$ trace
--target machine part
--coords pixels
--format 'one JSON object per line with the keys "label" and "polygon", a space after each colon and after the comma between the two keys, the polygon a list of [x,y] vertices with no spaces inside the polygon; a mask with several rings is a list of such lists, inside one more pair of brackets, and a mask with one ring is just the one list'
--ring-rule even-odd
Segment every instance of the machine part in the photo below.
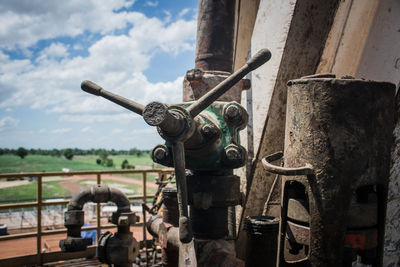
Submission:
{"label": "machine part", "polygon": [[228,228],[227,224],[228,218],[228,207],[211,207],[207,209],[204,209],[192,207],[190,209],[190,216],[192,223],[193,234],[195,238],[202,239],[217,239],[226,237],[228,234]]}
{"label": "machine part", "polygon": [[377,252],[374,264],[381,267],[387,188],[387,179],[389,174],[390,152],[393,125],[394,95],[395,86],[389,83],[349,79],[336,79],[331,76],[312,76],[288,82],[287,114],[285,136],[284,167],[271,166],[266,159],[263,163],[267,170],[283,175],[282,180],[283,192],[281,237],[279,252],[279,266],[283,266],[287,263],[284,257],[284,238],[287,232],[288,216],[288,201],[303,191],[307,195],[310,218],[310,235],[308,261],[311,266],[342,266],[345,248],[344,239],[349,230],[347,225],[352,201],[358,194],[362,200],[362,194],[356,193],[363,188],[371,188],[376,196],[377,208]]}
{"label": "machine part", "polygon": [[247,267],[276,267],[276,259],[278,243],[279,223],[279,218],[268,216],[253,216],[255,217],[246,218],[244,225],[244,230],[247,234],[246,252],[246,256],[245,261]]}
{"label": "machine part", "polygon": [[[187,191],[185,171],[185,157],[184,142],[186,141],[195,148],[197,140],[205,140],[201,136],[201,130],[204,125],[198,125],[196,118],[199,114],[210,106],[220,97],[243,78],[248,73],[263,64],[270,59],[272,53],[267,49],[262,49],[240,69],[228,77],[214,88],[206,93],[195,102],[184,108],[183,105],[167,106],[161,103],[153,102],[146,106],[142,111],[143,117],[149,125],[156,126],[159,133],[167,142],[171,148],[176,178],[176,183],[178,192],[177,196],[179,211],[179,239],[182,243],[180,246],[180,259],[183,259],[183,264],[189,266],[196,262],[196,257],[194,256],[193,238],[192,229],[188,215],[187,196]],[[201,218],[197,215],[203,215],[210,219],[214,219],[219,224],[216,231],[210,231],[210,238],[220,238],[227,235],[227,208],[212,207],[206,210],[192,209],[195,218]],[[241,162],[246,160],[245,151],[241,146],[224,150],[211,150],[219,159],[216,165],[219,166],[223,163],[226,169],[231,169],[237,167],[242,166]],[[116,103],[119,104],[122,99],[118,97],[114,98],[103,89],[99,90],[98,86],[90,82],[86,82],[82,84],[82,89],[90,93],[97,95],[102,95]],[[237,131],[232,131],[228,145],[238,139]],[[208,234],[197,221],[193,229],[202,229],[198,232]],[[123,105],[131,108],[135,104],[133,101]],[[214,163],[206,167],[209,170],[215,170]],[[221,161],[221,156],[224,156],[225,161]],[[239,151],[238,155],[234,153],[237,149]],[[215,214],[218,210],[222,214]],[[227,131],[222,134],[226,135]],[[225,225],[222,225],[222,220]]]}
{"label": "machine part", "polygon": [[127,99],[123,97],[112,93],[104,89],[98,85],[90,81],[86,80],[81,83],[81,86],[82,90],[86,92],[97,96],[101,96],[131,111],[140,115],[142,115],[143,109],[144,111],[144,106],[131,100]]}
{"label": "machine part", "polygon": [[[197,100],[228,77],[230,74],[229,72],[215,71],[203,71],[198,69],[194,69],[188,71],[184,79],[183,84],[183,101],[186,102]],[[225,93],[218,98],[218,101],[223,101],[228,102],[235,101],[240,103],[241,95],[242,91],[250,89],[251,84],[249,79],[242,79],[230,89]]]}
{"label": "machine part", "polygon": [[262,49],[255,54],[246,64],[237,71],[229,76],[224,81],[220,83],[210,91],[201,97],[188,108],[188,111],[191,115],[193,117],[197,116],[200,112],[206,108],[218,99],[222,95],[238,82],[246,75],[253,70],[261,66],[271,58],[271,52],[267,49]]}
{"label": "machine part", "polygon": [[139,252],[139,247],[137,241],[133,238],[133,234],[129,230],[130,226],[136,223],[136,218],[135,213],[131,212],[129,200],[120,190],[103,185],[98,185],[82,191],[71,199],[68,205],[65,214],[65,220],[64,224],[67,229],[67,238],[60,241],[60,247],[63,252],[71,252],[84,250],[92,243],[92,239],[85,239],[80,237],[81,228],[84,223],[84,213],[82,210],[84,204],[88,202],[105,203],[109,201],[114,202],[117,206],[117,211],[113,213],[110,221],[117,226],[118,231],[114,234],[107,232],[100,236],[98,247],[98,256],[101,261],[116,266],[131,266]]}
{"label": "machine part", "polygon": [[187,175],[188,197],[189,206],[190,205],[196,208],[203,209],[207,209],[211,207],[224,207],[240,205],[241,204],[240,183],[240,177],[233,175],[212,176],[210,175]]}
{"label": "machine part", "polygon": [[223,161],[224,165],[229,168],[237,168],[242,167],[246,163],[247,157],[247,153],[244,147],[240,145],[232,144],[224,148],[225,156],[224,154]]}
{"label": "machine part", "polygon": [[196,53],[195,68],[205,70],[215,70],[228,72],[232,72],[233,64],[233,46],[235,10],[235,1],[221,1],[204,0],[199,1],[196,49]]}
{"label": "machine part", "polygon": [[223,112],[223,116],[224,120],[229,124],[227,125],[232,125],[236,126],[238,130],[241,130],[245,128],[247,124],[248,120],[248,115],[246,111],[242,106],[235,102],[231,102],[225,106]]}
{"label": "machine part", "polygon": [[[170,225],[176,228],[179,224],[179,214],[177,198],[177,188],[164,188],[162,191],[163,206],[163,210],[162,215],[163,221],[162,228],[159,230],[162,232],[161,236],[166,236],[166,232],[168,231],[167,225]],[[179,263],[179,248],[169,243],[166,240],[162,242],[162,266],[167,267],[177,267]]]}
{"label": "machine part", "polygon": [[152,151],[152,160],[157,163],[168,166],[172,166],[173,164],[172,156],[171,153],[166,145],[164,145],[158,144]]}
{"label": "machine part", "polygon": [[97,251],[97,255],[99,259],[102,263],[112,264],[115,266],[125,266],[123,267],[131,266],[134,261],[139,253],[139,243],[133,238],[132,233],[128,231],[123,233],[119,231],[113,235],[111,232],[107,232],[102,235],[99,240]]}
{"label": "machine part", "polygon": [[195,244],[196,252],[198,256],[198,266],[213,267],[244,267],[245,263],[240,259],[236,258],[235,248],[234,245],[234,241],[224,240],[225,239],[209,240],[205,240],[197,239]]}

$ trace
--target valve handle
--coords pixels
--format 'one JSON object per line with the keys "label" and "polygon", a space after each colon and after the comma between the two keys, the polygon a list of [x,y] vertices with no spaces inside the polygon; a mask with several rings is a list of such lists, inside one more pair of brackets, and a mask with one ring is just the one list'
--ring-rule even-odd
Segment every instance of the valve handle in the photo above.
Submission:
{"label": "valve handle", "polygon": [[183,141],[180,141],[172,143],[172,150],[176,181],[177,191],[177,198],[179,210],[179,237],[181,242],[186,244],[191,242],[193,237],[192,231],[189,218],[188,210],[187,187],[185,169],[185,155]]}
{"label": "valve handle", "polygon": [[123,97],[112,93],[102,88],[102,87],[91,81],[86,80],[81,83],[81,89],[86,92],[97,96],[101,96],[133,112],[139,114],[137,115],[142,115],[144,108],[144,106],[136,102]]}
{"label": "valve handle", "polygon": [[84,91],[97,96],[101,96],[142,116],[149,125],[156,126],[163,131],[174,136],[179,135],[180,131],[184,136],[180,139],[172,143],[172,150],[178,195],[178,202],[180,218],[179,221],[179,233],[180,241],[185,244],[192,244],[193,235],[191,229],[188,211],[187,189],[185,169],[185,156],[183,140],[193,133],[189,131],[185,132],[189,127],[185,127],[185,124],[189,124],[194,118],[226,92],[246,75],[266,62],[271,58],[271,52],[267,49],[262,49],[241,68],[200,98],[185,110],[179,112],[171,110],[164,104],[156,102],[152,102],[145,107],[142,105],[133,101],[109,92],[98,85],[90,81],[83,81],[81,87]]}
{"label": "valve handle", "polygon": [[263,49],[258,52],[242,67],[237,71],[232,74],[219,84],[210,91],[204,95],[188,108],[189,113],[191,114],[192,118],[196,117],[198,114],[209,106],[238,82],[246,75],[253,70],[257,68],[268,61],[271,57],[271,52],[267,49]]}

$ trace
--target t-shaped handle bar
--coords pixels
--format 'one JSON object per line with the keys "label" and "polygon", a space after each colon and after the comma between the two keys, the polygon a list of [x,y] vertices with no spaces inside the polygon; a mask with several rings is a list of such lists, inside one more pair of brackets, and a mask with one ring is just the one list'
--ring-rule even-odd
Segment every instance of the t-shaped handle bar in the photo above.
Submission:
{"label": "t-shaped handle bar", "polygon": [[119,105],[140,115],[142,115],[144,108],[144,106],[136,102],[123,97],[112,93],[104,89],[100,86],[91,81],[87,80],[86,80],[81,83],[81,89],[86,92],[97,96],[101,96]]}

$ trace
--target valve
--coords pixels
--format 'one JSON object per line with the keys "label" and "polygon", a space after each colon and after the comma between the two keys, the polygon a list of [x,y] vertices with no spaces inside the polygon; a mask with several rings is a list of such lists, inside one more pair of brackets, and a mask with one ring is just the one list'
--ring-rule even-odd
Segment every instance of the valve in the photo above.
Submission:
{"label": "valve", "polygon": [[[86,81],[82,82],[81,87],[83,91],[99,96],[101,96],[142,116],[146,123],[152,126],[156,126],[159,134],[167,141],[171,148],[173,165],[175,169],[175,174],[178,193],[179,213],[180,217],[179,222],[179,237],[181,242],[185,244],[189,243],[193,239],[187,207],[188,203],[186,178],[185,171],[185,151],[184,142],[194,144],[201,142],[207,142],[208,138],[218,135],[220,130],[205,114],[200,120],[197,116],[251,71],[259,67],[270,59],[272,53],[267,49],[261,50],[241,68],[195,102],[187,103],[180,105],[168,105],[157,102],[152,102],[145,106],[107,91],[90,81]],[[228,168],[242,166],[245,161],[245,153],[243,153],[244,148],[237,145],[229,146],[229,144],[221,149],[221,153],[226,155],[224,162],[228,162]],[[227,124],[244,127],[247,120],[247,113],[236,104],[231,103],[226,108],[224,113],[226,118]],[[155,160],[159,162],[170,162],[169,154],[170,152],[166,146],[162,147],[157,146],[152,155]],[[231,133],[232,139],[237,138],[237,133]]]}

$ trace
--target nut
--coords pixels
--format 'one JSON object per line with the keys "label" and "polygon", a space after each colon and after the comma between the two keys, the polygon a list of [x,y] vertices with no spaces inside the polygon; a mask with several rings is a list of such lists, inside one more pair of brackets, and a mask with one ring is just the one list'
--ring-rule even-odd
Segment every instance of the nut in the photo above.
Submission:
{"label": "nut", "polygon": [[164,146],[158,146],[156,147],[155,147],[152,154],[153,154],[153,158],[156,162],[160,162],[164,160],[168,157],[168,149]]}
{"label": "nut", "polygon": [[236,119],[239,115],[240,117],[240,111],[238,107],[236,105],[232,104],[225,109],[224,117],[229,121],[232,121]]}
{"label": "nut", "polygon": [[209,137],[209,138],[213,137],[218,134],[218,130],[216,126],[212,124],[207,124],[203,126],[201,130],[204,136]]}

